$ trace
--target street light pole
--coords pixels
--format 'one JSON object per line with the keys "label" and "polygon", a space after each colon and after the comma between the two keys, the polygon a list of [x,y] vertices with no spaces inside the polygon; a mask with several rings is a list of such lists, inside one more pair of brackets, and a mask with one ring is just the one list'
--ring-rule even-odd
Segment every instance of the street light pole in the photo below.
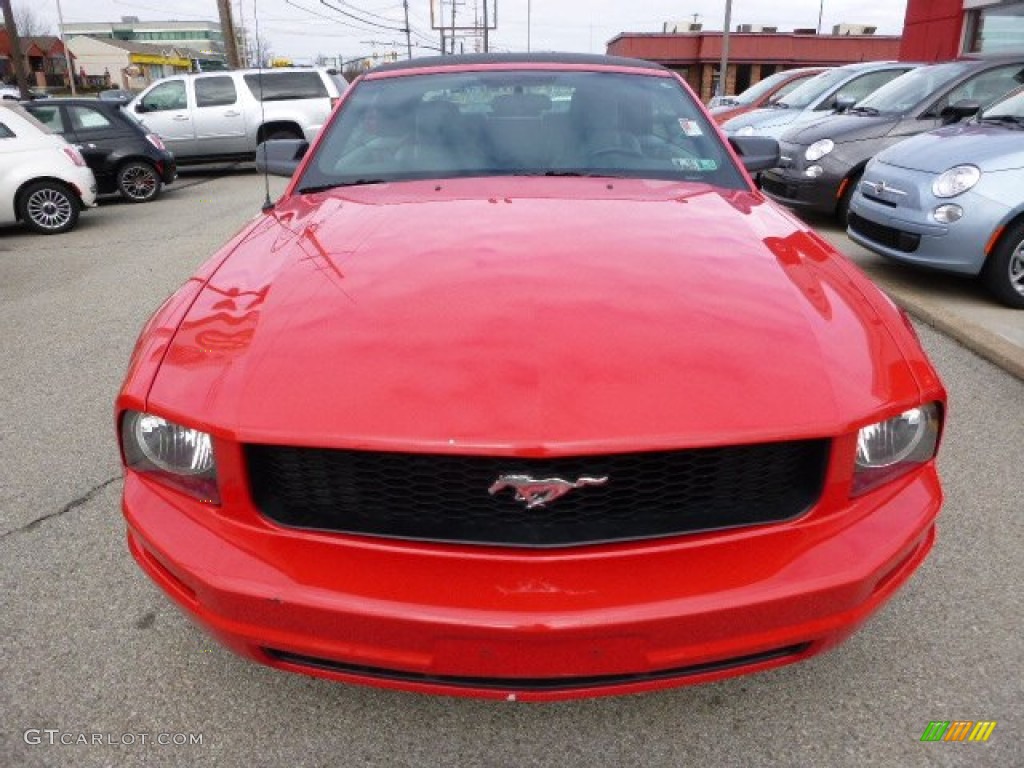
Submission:
{"label": "street light pole", "polygon": [[724,26],[722,42],[722,51],[720,63],[719,79],[715,95],[721,97],[725,95],[728,61],[732,4],[732,0],[726,0]]}
{"label": "street light pole", "polygon": [[531,51],[531,0],[527,0],[527,52]]}
{"label": "street light pole", "polygon": [[58,28],[59,32],[59,38],[63,47],[65,56],[66,64],[68,70],[70,87],[72,96],[77,96],[75,81],[74,70],[70,54],[64,38],[63,27],[64,25],[60,0],[57,0],[56,4],[59,24]]}
{"label": "street light pole", "polygon": [[819,9],[819,13],[817,29],[817,34],[821,35],[822,24],[823,8],[824,0],[820,0]]}

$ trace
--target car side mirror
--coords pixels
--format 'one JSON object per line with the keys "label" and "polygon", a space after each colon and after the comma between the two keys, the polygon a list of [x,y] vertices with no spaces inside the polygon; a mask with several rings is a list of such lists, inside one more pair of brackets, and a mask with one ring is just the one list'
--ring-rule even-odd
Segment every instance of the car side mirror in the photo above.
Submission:
{"label": "car side mirror", "polygon": [[277,139],[263,142],[258,145],[256,153],[256,165],[259,172],[288,177],[292,176],[309,148],[309,141],[297,139]]}
{"label": "car side mirror", "polygon": [[845,113],[856,104],[857,100],[853,97],[849,96],[843,96],[835,98],[834,107],[837,113]]}
{"label": "car side mirror", "polygon": [[943,125],[952,124],[971,116],[980,111],[981,107],[980,101],[972,100],[961,100],[951,105],[948,105],[941,110],[940,117]]}
{"label": "car side mirror", "polygon": [[734,136],[729,136],[729,142],[739,157],[745,168],[750,174],[775,167],[780,163],[780,148],[777,140],[767,136]]}
{"label": "car side mirror", "polygon": [[134,111],[137,113],[144,113],[148,111],[148,109],[142,101],[135,104]]}

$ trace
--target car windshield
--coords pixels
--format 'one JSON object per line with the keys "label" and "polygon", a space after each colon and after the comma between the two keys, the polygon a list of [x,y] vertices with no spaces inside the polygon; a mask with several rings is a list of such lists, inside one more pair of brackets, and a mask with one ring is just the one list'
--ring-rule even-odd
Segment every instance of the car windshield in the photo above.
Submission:
{"label": "car windshield", "polygon": [[299,191],[377,182],[473,176],[524,175],[627,177],[695,181],[732,189],[746,189],[746,184],[714,127],[707,121],[700,106],[674,77],[579,71],[490,70],[474,72],[419,74],[363,80],[353,88],[299,181]]}
{"label": "car windshield", "polygon": [[851,75],[850,70],[839,68],[823,72],[802,84],[776,103],[790,108],[801,109],[808,106]]}
{"label": "car windshield", "polygon": [[891,81],[858,103],[855,107],[882,114],[904,114],[971,68],[971,62],[952,62],[923,67],[912,70]]}
{"label": "car windshield", "polygon": [[1013,92],[1005,98],[985,110],[981,116],[981,120],[1003,120],[1024,121],[1024,88],[1020,88]]}
{"label": "car windshield", "polygon": [[[736,105],[745,105],[753,103],[757,101],[788,78],[793,77],[793,72],[783,71],[774,74],[754,84],[738,95],[729,98],[729,104]],[[793,84],[795,88],[801,81],[798,77]]]}

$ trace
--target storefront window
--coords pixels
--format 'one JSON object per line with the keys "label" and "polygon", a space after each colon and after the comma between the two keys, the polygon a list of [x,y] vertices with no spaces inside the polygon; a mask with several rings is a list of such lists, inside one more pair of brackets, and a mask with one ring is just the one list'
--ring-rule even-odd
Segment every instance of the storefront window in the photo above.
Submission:
{"label": "storefront window", "polygon": [[968,52],[976,53],[1020,52],[1024,38],[1024,2],[1011,2],[974,11],[969,19]]}

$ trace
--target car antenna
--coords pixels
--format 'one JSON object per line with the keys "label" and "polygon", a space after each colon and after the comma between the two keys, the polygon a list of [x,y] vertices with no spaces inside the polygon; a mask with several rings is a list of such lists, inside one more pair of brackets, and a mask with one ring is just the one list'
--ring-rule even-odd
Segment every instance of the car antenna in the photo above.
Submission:
{"label": "car antenna", "polygon": [[[261,127],[266,124],[264,93],[262,75],[262,47],[260,38],[257,5],[257,0],[253,0],[253,9],[256,43],[257,65],[257,80],[260,97],[261,121]],[[261,209],[265,213],[273,210],[274,206],[270,196],[269,179],[269,169],[266,162],[266,147],[264,153],[264,179],[265,197]]]}

